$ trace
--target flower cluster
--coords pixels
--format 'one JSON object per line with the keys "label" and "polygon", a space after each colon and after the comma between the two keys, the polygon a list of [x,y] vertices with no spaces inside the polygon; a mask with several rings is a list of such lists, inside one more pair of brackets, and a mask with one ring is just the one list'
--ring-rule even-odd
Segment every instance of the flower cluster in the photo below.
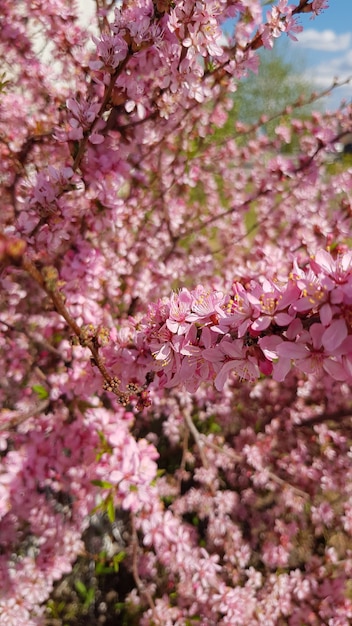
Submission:
{"label": "flower cluster", "polygon": [[[317,373],[324,371],[335,380],[352,382],[352,341],[351,324],[352,290],[352,251],[344,251],[333,256],[327,251],[321,250],[301,269],[296,262],[287,284],[272,280],[249,280],[245,286],[239,282],[234,282],[229,296],[200,286],[191,292],[185,288],[149,308],[149,314],[140,323],[142,330],[136,331],[136,348],[119,347],[116,365],[128,380],[136,377],[136,365],[140,365],[139,376],[142,380],[149,368],[158,373],[156,385],[171,387],[182,384],[192,392],[204,381],[214,380],[215,386],[221,392],[229,375],[233,373],[241,380],[255,381],[262,375],[273,375],[274,380],[284,381],[293,364],[304,373]],[[146,356],[152,354],[154,364]]]}
{"label": "flower cluster", "polygon": [[327,0],[275,1],[267,12],[259,0],[129,0],[97,3],[91,16],[80,10],[83,3],[1,0],[0,56],[6,76],[0,76],[1,235],[0,240],[0,626],[80,622],[88,612],[97,623],[107,620],[151,626],[213,626],[347,625],[352,619],[351,379],[352,373],[351,162],[335,149],[351,132],[351,105],[300,116],[301,99],[250,124],[245,122],[238,81],[260,69],[259,47],[270,48],[280,35],[296,38],[300,13],[320,14]]}
{"label": "flower cluster", "polygon": [[298,24],[297,19],[293,16],[293,12],[296,6],[287,4],[288,0],[281,0],[278,4],[272,8],[272,10],[267,12],[267,23],[263,28],[261,36],[262,36],[263,44],[268,48],[272,48],[274,44],[274,39],[278,37],[283,33],[285,33],[293,40],[297,40],[294,33],[300,33],[304,28]]}

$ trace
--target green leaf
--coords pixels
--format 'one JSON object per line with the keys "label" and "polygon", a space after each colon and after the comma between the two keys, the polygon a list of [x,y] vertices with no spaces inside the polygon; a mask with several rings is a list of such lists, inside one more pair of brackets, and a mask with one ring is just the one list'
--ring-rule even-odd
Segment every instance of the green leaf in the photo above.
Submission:
{"label": "green leaf", "polygon": [[95,591],[93,587],[89,588],[87,595],[84,602],[84,607],[87,608],[93,603],[95,596]]}
{"label": "green leaf", "polygon": [[106,453],[111,454],[112,452],[112,448],[109,444],[103,432],[101,431],[97,431],[97,433],[99,437],[101,445],[101,449],[97,452],[96,458],[98,462],[99,461],[105,452]]}
{"label": "green leaf", "polygon": [[100,562],[96,564],[95,573],[97,576],[108,575],[109,575],[115,572],[116,571],[114,567],[110,566],[107,566]]}
{"label": "green leaf", "polygon": [[49,396],[49,394],[46,388],[39,384],[36,384],[32,386],[32,390],[36,393],[39,399],[42,400],[47,399]]}
{"label": "green leaf", "polygon": [[113,556],[113,568],[115,572],[118,572],[119,570],[119,564],[122,562],[126,555],[126,553],[122,551],[122,552],[119,553]]}
{"label": "green leaf", "polygon": [[126,552],[124,551],[122,551],[117,554],[114,555],[113,560],[115,562],[122,562],[126,556]]}
{"label": "green leaf", "polygon": [[104,489],[109,489],[114,488],[114,485],[109,482],[104,480],[95,479],[90,482],[94,485],[100,487]]}
{"label": "green leaf", "polygon": [[78,580],[74,582],[74,585],[76,590],[83,600],[87,597],[87,593],[88,591],[86,586],[82,581]]}
{"label": "green leaf", "polygon": [[106,502],[106,511],[110,522],[113,523],[115,520],[115,508],[112,496],[110,494],[107,499]]}

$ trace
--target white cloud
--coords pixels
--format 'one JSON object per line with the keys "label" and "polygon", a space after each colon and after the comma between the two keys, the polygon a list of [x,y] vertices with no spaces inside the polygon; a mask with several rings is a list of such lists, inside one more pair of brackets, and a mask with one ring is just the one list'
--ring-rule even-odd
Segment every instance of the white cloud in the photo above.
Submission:
{"label": "white cloud", "polygon": [[350,46],[351,42],[351,33],[339,34],[329,29],[321,31],[313,29],[308,29],[297,35],[298,40],[301,45],[307,48],[329,52],[335,52],[347,50]]}
{"label": "white cloud", "polygon": [[[322,62],[307,68],[301,75],[306,81],[310,83],[315,92],[320,92],[331,88],[335,79],[340,83],[352,77],[352,50],[342,55],[336,56],[332,59],[326,58]],[[350,82],[340,87],[332,89],[329,96],[324,99],[324,108],[328,108],[332,110],[338,108],[342,98],[350,102],[352,98],[352,80]]]}
{"label": "white cloud", "polygon": [[324,62],[310,67],[305,73],[310,75],[315,84],[323,88],[331,85],[335,78],[339,80],[339,81],[344,80],[351,76],[352,76],[352,50],[346,54],[330,59],[324,59]]}

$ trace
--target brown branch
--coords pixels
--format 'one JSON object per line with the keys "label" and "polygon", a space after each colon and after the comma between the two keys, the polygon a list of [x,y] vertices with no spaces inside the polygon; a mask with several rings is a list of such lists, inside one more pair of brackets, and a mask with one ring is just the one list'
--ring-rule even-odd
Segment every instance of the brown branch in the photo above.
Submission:
{"label": "brown branch", "polygon": [[[85,329],[80,327],[71,315],[64,303],[63,295],[57,289],[55,285],[55,278],[44,276],[25,254],[22,260],[22,266],[41,288],[45,291],[52,301],[56,311],[64,318],[68,325],[76,336],[83,347],[87,347],[90,351],[94,360],[94,364],[98,367],[107,385],[107,389],[112,391],[122,399],[127,395],[117,391],[117,381],[114,377],[110,375],[99,354],[99,349],[92,338],[87,337]],[[49,274],[49,269],[46,273]]]}
{"label": "brown branch", "polygon": [[300,428],[308,426],[310,427],[316,425],[329,421],[340,422],[346,418],[352,418],[352,408],[347,409],[342,409],[338,411],[331,413],[323,413],[316,415],[314,415],[306,419],[304,419],[299,423],[295,423],[294,426],[296,428]]}
{"label": "brown branch", "polygon": [[184,414],[184,418],[188,428],[191,433],[198,448],[201,460],[203,467],[207,469],[209,468],[209,464],[205,454],[204,453],[204,442],[201,436],[191,418],[185,410]]}
{"label": "brown branch", "polygon": [[[202,441],[205,447],[207,446],[222,454],[223,454],[229,458],[234,462],[239,463],[244,463],[246,458],[242,455],[240,455],[233,450],[228,450],[221,447],[213,443],[208,441],[206,435],[201,435]],[[271,470],[267,470],[267,474],[272,481],[278,484],[287,488],[291,488],[293,492],[297,495],[306,499],[310,497],[308,493],[297,487],[286,480],[281,478]]]}
{"label": "brown branch", "polygon": [[[50,402],[50,398],[46,398],[46,399],[30,408],[28,411],[15,410],[11,411],[4,411],[0,412],[0,431],[7,431],[12,430],[22,423],[30,418],[40,414],[49,406]],[[1,418],[8,418],[6,422],[1,422]]]}
{"label": "brown branch", "polygon": [[104,97],[99,110],[96,117],[93,121],[88,129],[85,133],[83,138],[80,142],[78,150],[72,166],[72,170],[76,171],[79,167],[85,152],[86,146],[89,140],[90,135],[102,117],[103,113],[104,113],[111,98],[115,83],[118,77],[123,70],[126,66],[131,55],[127,55],[123,62],[119,65],[116,71],[111,75],[110,82],[105,91]]}
{"label": "brown branch", "polygon": [[157,617],[155,609],[155,604],[151,594],[145,586],[142,581],[139,575],[138,568],[139,542],[136,527],[134,514],[131,513],[132,544],[132,571],[133,577],[140,595],[146,599],[149,606],[152,612],[153,616],[153,620],[155,624],[160,624],[159,618]]}

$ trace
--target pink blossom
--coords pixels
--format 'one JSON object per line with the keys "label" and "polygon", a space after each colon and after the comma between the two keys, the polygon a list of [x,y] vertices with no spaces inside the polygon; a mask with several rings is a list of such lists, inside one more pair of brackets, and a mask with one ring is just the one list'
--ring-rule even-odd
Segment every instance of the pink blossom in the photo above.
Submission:
{"label": "pink blossom", "polygon": [[[100,542],[125,553],[123,616],[144,626],[153,624],[218,626],[327,624],[337,626],[352,622],[351,580],[351,438],[350,433],[352,365],[351,169],[344,157],[331,165],[332,147],[351,127],[351,106],[343,103],[337,113],[323,110],[301,116],[295,102],[285,106],[270,123],[266,113],[251,125],[244,123],[236,94],[239,81],[260,68],[258,51],[285,33],[294,40],[300,12],[316,14],[326,7],[325,0],[296,1],[276,0],[264,18],[260,0],[143,0],[97,3],[87,27],[77,3],[57,0],[18,3],[1,0],[1,60],[12,76],[1,77],[0,120],[1,195],[0,274],[0,397],[1,409],[0,532],[0,623],[37,625],[45,620],[45,606],[55,583],[72,571],[73,564],[100,553]],[[86,544],[99,522],[104,532],[93,537],[98,550]],[[286,143],[295,138],[295,151]]]}
{"label": "pink blossom", "polygon": [[283,291],[276,286],[268,281],[264,281],[262,286],[257,286],[252,292],[248,294],[248,298],[252,304],[256,306],[260,314],[250,326],[252,330],[256,332],[266,330],[272,322],[280,326],[287,326],[293,321],[295,314],[293,311],[293,307],[298,299],[299,291],[297,287],[293,282],[289,283]]}
{"label": "pink blossom", "polygon": [[345,342],[347,334],[346,326],[343,320],[334,320],[329,328],[325,329],[321,324],[314,324],[310,327],[309,332],[305,331],[300,334],[298,341],[294,342],[285,341],[278,344],[275,350],[278,356],[289,359],[294,359],[296,366],[303,371],[307,373],[319,372],[321,368],[330,373],[335,372],[334,379],[340,369],[342,375],[342,368],[336,358],[347,352],[351,349],[352,345],[351,341]]}
{"label": "pink blossom", "polygon": [[216,363],[221,362],[223,363],[220,368],[214,382],[217,389],[221,391],[230,373],[233,373],[241,379],[253,381],[257,379],[259,375],[259,369],[255,358],[248,356],[247,351],[241,340],[235,340],[231,342],[223,340],[216,349],[210,351],[206,351],[206,358]]}
{"label": "pink blossom", "polygon": [[243,337],[254,318],[258,317],[259,313],[259,308],[254,305],[248,298],[248,294],[244,288],[240,283],[234,283],[233,288],[233,296],[227,302],[217,309],[220,315],[219,324],[219,330],[226,333],[231,330],[238,330],[238,337]]}
{"label": "pink blossom", "polygon": [[100,60],[90,62],[90,68],[94,70],[102,69],[105,71],[114,71],[120,62],[124,60],[128,52],[128,47],[124,38],[118,35],[111,35],[103,33],[100,39],[93,36],[93,40],[96,45],[97,54]]}
{"label": "pink blossom", "polygon": [[187,289],[183,288],[178,294],[172,294],[170,301],[170,308],[169,319],[167,319],[166,324],[167,328],[172,332],[178,334],[184,334],[189,329],[190,325],[188,322],[188,317],[191,311],[191,307],[193,299],[190,293]]}
{"label": "pink blossom", "polygon": [[313,10],[317,16],[321,11],[328,9],[329,7],[328,0],[313,0],[312,5]]}

